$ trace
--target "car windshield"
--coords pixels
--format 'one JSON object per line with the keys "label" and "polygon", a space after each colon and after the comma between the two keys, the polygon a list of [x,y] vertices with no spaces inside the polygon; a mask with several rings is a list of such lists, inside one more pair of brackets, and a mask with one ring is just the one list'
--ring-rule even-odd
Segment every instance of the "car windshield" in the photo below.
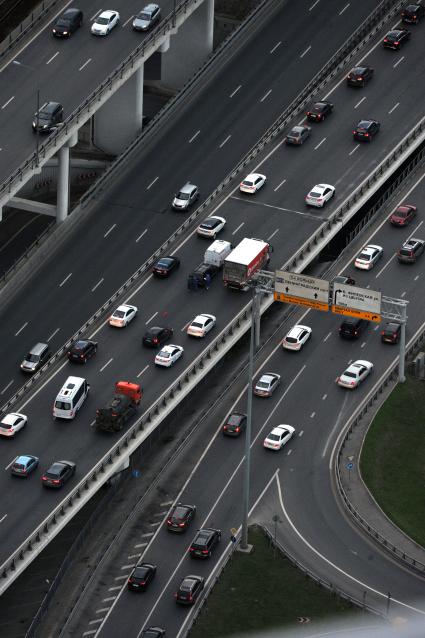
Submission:
{"label": "car windshield", "polygon": [[287,336],[286,339],[287,342],[290,343],[297,343],[297,338],[289,336]]}
{"label": "car windshield", "polygon": [[291,132],[291,136],[295,137],[299,137],[301,134],[301,130],[297,129],[293,129]]}
{"label": "car windshield", "polygon": [[346,371],[344,374],[345,377],[353,378],[355,379],[357,375],[353,372],[349,371]]}
{"label": "car windshield", "polygon": [[69,19],[62,18],[57,21],[56,26],[61,27],[66,27],[66,28],[70,26],[70,19]]}
{"label": "car windshield", "polygon": [[125,312],[121,310],[117,310],[113,313],[113,317],[116,318],[123,318],[125,316]]}
{"label": "car windshield", "polygon": [[171,259],[167,258],[162,258],[164,259],[160,259],[157,263],[157,265],[163,267],[167,267],[171,265],[172,261]]}
{"label": "car windshield", "polygon": [[371,259],[371,255],[369,253],[363,252],[359,255],[359,259],[366,261],[372,260]]}
{"label": "car windshield", "polygon": [[13,468],[14,466],[14,469],[22,470],[26,468],[26,465],[22,463],[14,463]]}
{"label": "car windshield", "polygon": [[149,569],[146,567],[137,567],[134,571],[133,576],[137,578],[145,578],[148,573]]}
{"label": "car windshield", "polygon": [[185,518],[187,512],[186,508],[181,507],[177,507],[173,513],[172,516],[173,519],[181,520],[181,519]]}
{"label": "car windshield", "polygon": [[254,185],[254,182],[253,181],[245,180],[241,183],[244,185],[250,187]]}
{"label": "car windshield", "polygon": [[73,350],[82,350],[86,348],[87,343],[83,341],[79,341],[75,343],[73,347]]}
{"label": "car windshield", "polygon": [[170,358],[171,354],[170,353],[165,351],[161,351],[159,354],[160,357],[165,358]]}
{"label": "car windshield", "polygon": [[280,439],[281,438],[277,435],[272,433],[271,432],[267,438],[272,441],[279,441]]}
{"label": "car windshield", "polygon": [[107,25],[109,22],[109,18],[104,17],[100,17],[96,19],[96,23],[100,25]]}
{"label": "car windshield", "polygon": [[192,329],[193,327],[198,328],[203,328],[203,324],[195,321],[194,322],[193,321],[191,325]]}
{"label": "car windshield", "polygon": [[69,410],[71,409],[71,405],[70,403],[57,400],[56,402],[55,400],[55,407],[61,410]]}
{"label": "car windshield", "polygon": [[406,256],[410,256],[414,253],[413,252],[411,249],[403,248],[401,249],[400,250],[400,254]]}
{"label": "car windshield", "polygon": [[231,415],[228,420],[227,423],[229,425],[239,425],[241,420],[241,417],[238,415]]}
{"label": "car windshield", "polygon": [[39,356],[34,354],[29,353],[26,357],[26,361],[30,362],[34,362],[34,363],[39,361]]}
{"label": "car windshield", "polygon": [[141,12],[138,16],[138,19],[146,21],[149,21],[151,19],[151,15],[150,14],[145,12]]}
{"label": "car windshield", "polygon": [[202,228],[211,229],[215,227],[219,224],[219,222],[218,220],[214,220],[210,219],[212,220],[207,220],[203,223],[201,225]]}
{"label": "car windshield", "polygon": [[309,196],[313,198],[317,198],[321,197],[321,193],[319,193],[321,192],[311,191],[309,195]]}
{"label": "car windshield", "polygon": [[395,41],[400,37],[401,33],[397,32],[391,32],[387,34],[387,39],[391,41]]}
{"label": "car windshield", "polygon": [[180,191],[177,196],[177,199],[184,200],[189,200],[190,196],[190,194],[189,193]]}
{"label": "car windshield", "polygon": [[398,210],[400,211],[396,211],[396,215],[399,217],[404,218],[408,216],[409,214],[409,212],[407,211],[402,211]]}
{"label": "car windshield", "polygon": [[362,67],[358,67],[354,69],[352,73],[355,75],[363,75],[366,70],[366,69]]}

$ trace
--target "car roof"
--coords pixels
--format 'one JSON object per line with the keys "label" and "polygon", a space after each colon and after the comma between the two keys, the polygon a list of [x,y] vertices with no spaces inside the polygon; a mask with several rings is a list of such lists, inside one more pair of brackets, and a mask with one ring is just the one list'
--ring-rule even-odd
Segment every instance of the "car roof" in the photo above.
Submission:
{"label": "car roof", "polygon": [[280,376],[275,373],[264,373],[260,378],[259,380],[262,381],[267,382],[265,381],[270,382],[275,378],[280,378],[278,377]]}
{"label": "car roof", "polygon": [[104,10],[96,17],[108,17],[108,18],[117,13],[117,11],[113,10]]}
{"label": "car roof", "polygon": [[16,458],[14,462],[14,463],[26,464],[30,461],[37,458],[31,455],[21,455],[17,457]]}
{"label": "car roof", "polygon": [[193,192],[191,191],[197,187],[193,184],[189,182],[188,182],[180,188],[179,192],[183,192],[188,193]]}
{"label": "car roof", "polygon": [[169,345],[165,345],[161,350],[161,352],[165,351],[170,353],[175,349],[182,349],[182,347],[174,344],[167,344]]}
{"label": "car roof", "polygon": [[160,7],[157,4],[153,3],[149,3],[144,7],[142,11],[148,12],[152,12],[158,8]]}
{"label": "car roof", "polygon": [[5,424],[13,424],[16,418],[21,418],[24,416],[18,413],[8,413],[10,414],[6,414],[2,419],[1,422]]}

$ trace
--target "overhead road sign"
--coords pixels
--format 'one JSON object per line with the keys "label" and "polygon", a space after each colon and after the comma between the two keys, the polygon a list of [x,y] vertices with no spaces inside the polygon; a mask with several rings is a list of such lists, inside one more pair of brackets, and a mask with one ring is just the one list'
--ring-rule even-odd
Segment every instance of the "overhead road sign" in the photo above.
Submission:
{"label": "overhead road sign", "polygon": [[274,299],[278,301],[306,306],[319,310],[325,311],[329,311],[329,283],[328,281],[300,274],[277,270],[275,280],[275,292]]}
{"label": "overhead road sign", "polygon": [[331,309],[333,313],[352,316],[366,319],[377,322],[381,322],[381,292],[358,287],[346,284],[334,283],[332,291],[332,305]]}

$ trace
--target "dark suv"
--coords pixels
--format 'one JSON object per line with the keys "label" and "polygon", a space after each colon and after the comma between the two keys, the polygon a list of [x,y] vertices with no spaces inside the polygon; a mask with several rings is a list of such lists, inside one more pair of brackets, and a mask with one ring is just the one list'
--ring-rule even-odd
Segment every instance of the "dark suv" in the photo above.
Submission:
{"label": "dark suv", "polygon": [[425,17],[425,10],[424,6],[414,3],[416,4],[411,4],[405,7],[401,14],[402,20],[404,23],[413,24],[417,24],[421,19]]}
{"label": "dark suv", "polygon": [[179,588],[175,594],[175,598],[177,603],[188,605],[194,604],[202,591],[204,587],[205,578],[197,575],[189,575],[181,581]]}
{"label": "dark suv", "polygon": [[226,420],[223,426],[223,434],[230,436],[239,436],[240,433],[245,430],[246,426],[247,418],[246,414],[240,413],[232,413]]}
{"label": "dark suv", "polygon": [[52,31],[53,35],[57,37],[70,37],[72,33],[82,26],[83,20],[83,12],[76,8],[69,8],[64,11],[56,21],[53,26]]}
{"label": "dark suv", "polygon": [[361,120],[353,131],[353,136],[354,140],[361,141],[366,141],[370,142],[378,133],[380,129],[380,123],[374,120]]}
{"label": "dark suv", "polygon": [[368,325],[368,321],[364,319],[352,318],[346,318],[342,323],[339,329],[339,333],[341,337],[349,339],[357,339],[365,329]]}
{"label": "dark suv", "polygon": [[374,69],[368,66],[363,66],[359,67],[356,67],[351,70],[347,76],[347,85],[352,86],[359,86],[364,87],[367,82],[373,77]]}
{"label": "dark suv", "polygon": [[167,520],[167,526],[168,530],[176,532],[184,532],[187,528],[194,517],[196,513],[196,506],[192,505],[185,505],[179,502],[172,510]]}
{"label": "dark suv", "polygon": [[425,241],[420,239],[415,238],[411,238],[407,240],[397,252],[397,258],[400,263],[412,263],[416,262],[417,258],[424,252],[425,246]]}
{"label": "dark suv", "polygon": [[63,108],[61,104],[56,102],[47,102],[35,113],[33,122],[32,124],[33,130],[37,132],[48,133],[57,127],[57,125],[63,121]]}
{"label": "dark suv", "polygon": [[210,558],[212,551],[221,539],[221,531],[216,529],[209,528],[199,529],[189,549],[190,556],[193,558]]}
{"label": "dark suv", "polygon": [[401,325],[397,323],[393,322],[386,322],[385,326],[381,331],[381,341],[385,343],[397,344],[399,342],[401,331]]}
{"label": "dark suv", "polygon": [[97,351],[98,343],[91,340],[78,340],[72,345],[70,349],[67,353],[68,359],[73,362],[86,363],[88,359],[95,355]]}

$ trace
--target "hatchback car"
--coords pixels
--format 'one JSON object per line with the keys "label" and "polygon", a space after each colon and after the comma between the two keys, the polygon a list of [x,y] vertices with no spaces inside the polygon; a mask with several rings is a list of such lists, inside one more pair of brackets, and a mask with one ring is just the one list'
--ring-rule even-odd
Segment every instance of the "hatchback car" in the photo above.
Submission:
{"label": "hatchback car", "polygon": [[226,224],[226,220],[222,217],[216,216],[212,216],[208,218],[198,226],[197,231],[198,236],[204,237],[211,238],[215,239],[218,233],[224,228]]}
{"label": "hatchback car", "polygon": [[263,443],[263,447],[274,450],[280,450],[293,436],[295,431],[294,427],[287,425],[277,425],[266,437]]}
{"label": "hatchback car", "polygon": [[384,48],[390,48],[394,50],[398,50],[410,39],[411,35],[410,31],[403,29],[389,31],[383,41]]}
{"label": "hatchback car", "polygon": [[307,205],[322,208],[335,194],[335,187],[328,184],[318,184],[312,188],[310,192],[306,195],[305,201]]}
{"label": "hatchback car", "polygon": [[374,69],[369,66],[359,66],[352,69],[347,76],[347,85],[352,86],[359,86],[364,87],[367,82],[372,79],[374,73]]}
{"label": "hatchback car", "polygon": [[79,340],[74,343],[71,347],[67,354],[69,361],[73,362],[82,363],[87,363],[88,359],[89,359],[97,353],[98,343],[94,341],[86,339],[87,340]]}
{"label": "hatchback car", "polygon": [[153,326],[148,328],[143,337],[142,344],[147,347],[156,348],[160,347],[167,341],[171,338],[173,334],[173,330],[172,328],[157,326]]}
{"label": "hatchback car", "polygon": [[175,532],[184,532],[188,527],[196,514],[196,505],[186,505],[179,503],[174,506],[169,515],[167,519],[167,530]]}
{"label": "hatchback car", "polygon": [[57,37],[70,37],[72,33],[82,26],[83,20],[83,12],[76,8],[69,8],[64,11],[57,19],[54,24],[52,30],[53,35]]}
{"label": "hatchback car", "polygon": [[238,436],[246,429],[247,418],[246,414],[240,413],[231,413],[227,418],[223,426],[223,434],[229,436]]}
{"label": "hatchback car", "polygon": [[253,173],[248,175],[240,184],[239,188],[241,192],[251,194],[255,193],[266,184],[266,176],[261,174]]}
{"label": "hatchback car", "polygon": [[423,5],[415,3],[416,4],[411,4],[405,7],[401,14],[402,20],[404,23],[411,24],[416,24],[425,17],[425,9]]}
{"label": "hatchback car", "polygon": [[4,416],[0,422],[0,436],[9,437],[13,437],[21,430],[26,426],[28,419],[26,415],[19,413],[9,413]]}
{"label": "hatchback car", "polygon": [[371,245],[371,244],[364,247],[354,262],[354,266],[359,269],[365,270],[369,270],[373,268],[378,260],[382,257],[383,253],[383,247],[376,245]]}
{"label": "hatchback car", "polygon": [[157,4],[150,3],[137,15],[133,21],[133,29],[140,31],[146,31],[153,27],[157,23],[159,22],[161,17],[160,8]]}
{"label": "hatchback car", "polygon": [[288,134],[286,135],[285,140],[286,144],[291,145],[302,145],[309,136],[311,131],[311,127],[304,125],[294,126]]}
{"label": "hatchback car", "polygon": [[312,331],[310,327],[302,325],[296,325],[290,330],[284,338],[282,342],[282,347],[285,349],[299,351],[302,347],[309,339],[311,337]]}
{"label": "hatchback car", "polygon": [[212,315],[203,313],[197,316],[192,321],[187,328],[187,334],[191,336],[198,337],[204,337],[216,324],[216,317]]}
{"label": "hatchback car", "polygon": [[27,477],[31,473],[38,467],[39,462],[39,458],[35,456],[31,455],[21,455],[16,458],[11,467],[11,474],[15,476],[23,477]]}
{"label": "hatchback car", "polygon": [[130,322],[134,319],[139,309],[135,306],[127,304],[124,304],[119,306],[109,318],[109,325],[115,327],[122,328],[127,327]]}
{"label": "hatchback car", "polygon": [[356,389],[360,384],[373,370],[373,363],[363,360],[358,360],[349,365],[347,369],[336,379],[337,385],[350,389]]}
{"label": "hatchback car", "polygon": [[421,239],[414,238],[410,238],[405,242],[397,252],[397,256],[399,263],[415,263],[418,257],[420,257],[424,251],[425,247],[425,241]]}
{"label": "hatchback car", "polygon": [[175,210],[187,210],[199,197],[199,191],[197,186],[189,182],[187,182],[180,190],[175,196],[172,203],[172,208]]}
{"label": "hatchback car", "polygon": [[156,356],[155,359],[155,364],[162,367],[171,367],[179,358],[183,356],[184,349],[180,346],[173,344],[165,345]]}
{"label": "hatchback car", "polygon": [[221,541],[221,530],[210,528],[203,528],[198,531],[189,548],[189,551],[191,558],[210,558],[214,547]]}
{"label": "hatchback car", "polygon": [[389,219],[390,223],[395,226],[407,226],[410,222],[416,216],[417,208],[415,205],[404,204],[397,207],[396,209],[391,215]]}
{"label": "hatchback car", "polygon": [[203,577],[196,575],[190,575],[182,579],[180,586],[174,596],[177,603],[181,604],[190,605],[194,604],[203,590],[204,586],[205,579]]}
{"label": "hatchback car", "polygon": [[357,141],[371,142],[374,137],[379,133],[380,127],[380,123],[375,120],[361,120],[353,131],[353,139]]}
{"label": "hatchback car", "polygon": [[341,324],[339,328],[339,333],[340,337],[347,339],[356,339],[360,337],[360,336],[367,327],[369,322],[367,320],[353,317],[347,317]]}
{"label": "hatchback car", "polygon": [[76,464],[70,461],[62,460],[53,463],[43,474],[41,478],[43,486],[53,488],[60,488],[75,474],[76,468]]}
{"label": "hatchback car", "polygon": [[104,36],[108,35],[112,30],[112,29],[118,25],[120,18],[119,12],[112,10],[105,10],[100,13],[100,15],[95,18],[93,23],[91,27],[91,33],[95,35]]}
{"label": "hatchback car", "polygon": [[49,133],[55,129],[63,120],[63,108],[61,104],[56,102],[46,102],[34,115],[34,119],[32,123],[32,127],[35,132],[42,133]]}
{"label": "hatchback car", "polygon": [[26,356],[21,364],[21,370],[25,372],[32,373],[36,372],[39,368],[43,366],[48,359],[50,355],[49,348],[48,344],[43,343],[39,342],[33,346]]}
{"label": "hatchback car", "polygon": [[152,269],[153,274],[160,278],[165,278],[169,277],[171,273],[178,269],[180,265],[180,259],[174,256],[166,256],[159,259],[154,265]]}
{"label": "hatchback car", "polygon": [[270,397],[273,393],[280,383],[281,377],[279,374],[273,373],[265,373],[264,375],[263,373],[254,386],[253,392],[256,396],[265,397]]}
{"label": "hatchback car", "polygon": [[142,563],[136,566],[131,573],[128,579],[127,584],[128,589],[135,591],[145,591],[151,582],[154,578],[156,574],[157,566],[149,563]]}
{"label": "hatchback car", "polygon": [[396,344],[399,342],[401,331],[401,325],[397,323],[393,322],[387,322],[381,331],[381,342],[386,343]]}
{"label": "hatchback car", "polygon": [[328,115],[330,115],[334,107],[334,106],[331,102],[324,100],[320,100],[322,101],[317,102],[307,111],[306,115],[309,120],[315,122],[320,122],[324,120]]}

